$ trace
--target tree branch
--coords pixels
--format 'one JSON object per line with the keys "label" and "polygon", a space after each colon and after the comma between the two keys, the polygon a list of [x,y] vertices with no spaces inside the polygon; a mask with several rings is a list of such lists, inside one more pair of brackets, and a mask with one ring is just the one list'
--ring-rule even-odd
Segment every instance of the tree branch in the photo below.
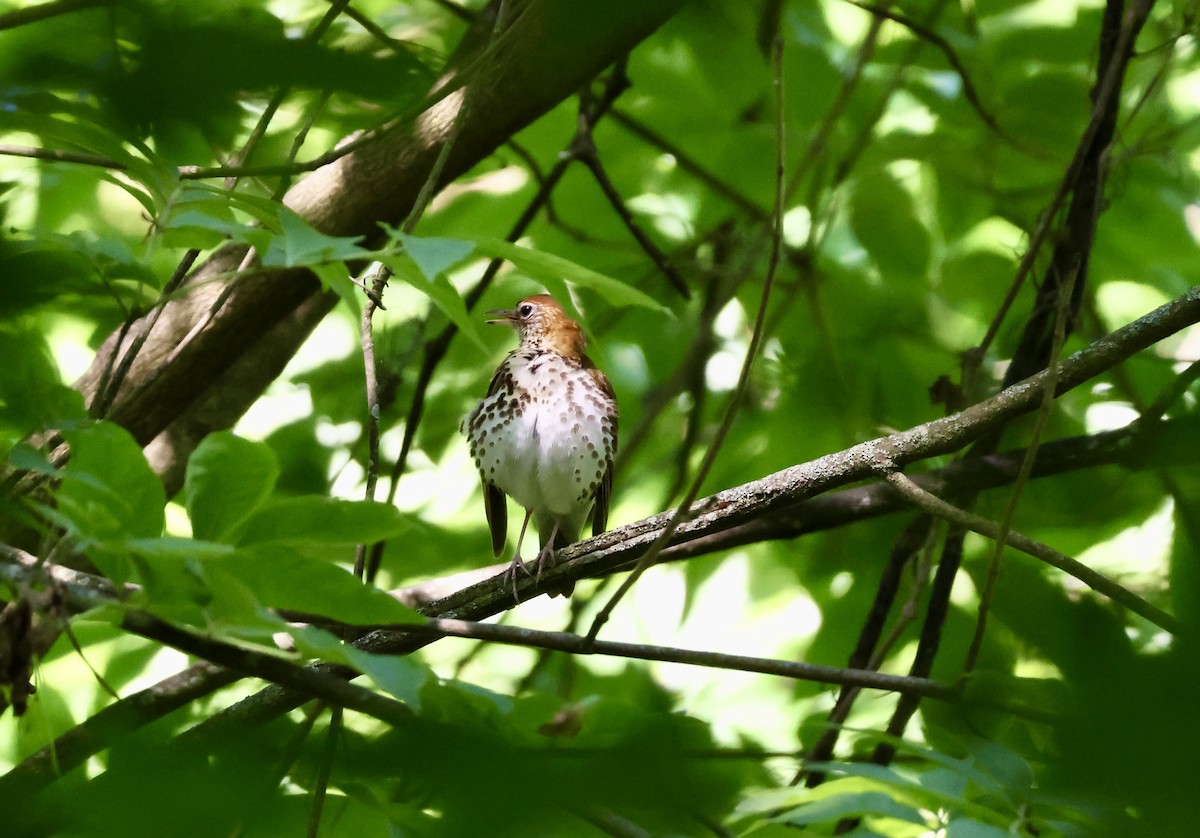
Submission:
{"label": "tree branch", "polygon": [[[715,494],[695,503],[696,516],[679,525],[673,543],[682,543],[729,528],[857,480],[874,476],[883,462],[900,466],[936,455],[952,453],[992,429],[1038,407],[1049,374],[1045,370],[961,412],[852,447]],[[1200,286],[1193,286],[1187,293],[1070,356],[1057,367],[1057,396],[1093,378],[1140,351],[1200,320]],[[540,579],[522,579],[517,587],[521,601],[564,582],[602,574],[635,560],[659,537],[675,513],[668,511],[566,548],[555,567],[544,572]],[[438,604],[451,616],[478,619],[477,611],[502,610],[512,599],[497,578],[461,591]]]}
{"label": "tree branch", "polygon": [[1180,629],[1178,620],[1107,577],[1093,570],[1084,564],[1003,525],[957,507],[926,491],[901,472],[889,472],[884,479],[915,506],[961,527],[999,541],[1038,559],[1080,580],[1093,589],[1168,632],[1176,635]]}
{"label": "tree branch", "polygon": [[[180,298],[167,303],[113,404],[110,418],[128,428],[143,445],[159,437],[158,460],[179,464],[207,431],[230,426],[276,376],[312,328],[336,302],[307,270],[262,270],[237,286],[216,318],[163,370],[160,365],[196,323],[201,322],[225,283],[212,281],[236,272],[246,248],[228,244],[192,273]],[[450,63],[462,68],[462,86],[484,78],[437,186],[443,186],[490,154],[518,130],[536,119],[653,31],[681,5],[682,0],[632,0],[572,8],[547,0],[521,0],[494,53],[487,61],[472,61],[480,46],[468,37]],[[322,232],[347,236],[375,236],[380,221],[396,223],[409,212],[456,118],[461,102],[461,87],[407,125],[380,136],[308,176],[290,190],[284,202]],[[128,342],[114,332],[76,387],[91,397],[114,356],[124,355]]]}
{"label": "tree branch", "polygon": [[574,654],[596,654],[644,660],[651,660],[773,675],[794,679],[899,692],[944,699],[951,697],[956,691],[951,686],[927,679],[916,679],[871,671],[824,666],[799,662],[652,645],[596,640],[568,632],[542,631],[519,627],[463,620],[434,618],[423,624],[379,628],[416,635],[464,637],[509,645],[557,650]]}

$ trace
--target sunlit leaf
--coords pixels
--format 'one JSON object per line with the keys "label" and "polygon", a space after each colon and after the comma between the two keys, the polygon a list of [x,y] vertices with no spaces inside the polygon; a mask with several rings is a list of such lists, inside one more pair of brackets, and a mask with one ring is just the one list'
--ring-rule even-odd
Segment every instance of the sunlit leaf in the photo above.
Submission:
{"label": "sunlit leaf", "polygon": [[428,296],[433,303],[474,343],[481,349],[486,350],[486,345],[479,333],[477,324],[468,311],[460,294],[442,274],[431,280],[426,278],[407,254],[379,254],[380,260],[390,268],[396,276]]}
{"label": "sunlit leaf", "polygon": [[357,245],[357,237],[341,237],[329,236],[318,232],[292,211],[281,207],[279,211],[280,234],[271,238],[270,245],[262,257],[262,264],[266,267],[294,267],[349,259],[364,258],[368,253]]}
{"label": "sunlit leaf", "polygon": [[311,627],[302,627],[289,630],[302,654],[326,661],[345,663],[371,678],[378,686],[416,710],[420,710],[422,689],[434,675],[430,670],[410,656],[390,656],[369,654],[337,639],[327,632]]}
{"label": "sunlit leaf", "polygon": [[325,561],[306,557],[281,545],[242,548],[231,554],[209,556],[202,564],[204,574],[217,597],[221,596],[221,585],[228,580],[245,588],[260,608],[281,609],[326,617],[351,624],[387,624],[411,622],[420,619],[416,613],[385,592],[361,582],[350,572]]}
{"label": "sunlit leaf", "polygon": [[265,445],[242,439],[228,432],[212,433],[202,441],[189,459],[184,486],[184,498],[195,537],[217,541],[229,539],[238,523],[258,509],[273,489],[278,475],[278,465],[274,453]]}
{"label": "sunlit leaf", "polygon": [[310,496],[273,500],[251,509],[236,529],[237,544],[245,545],[273,542],[309,542],[339,544],[371,543],[397,535],[404,529],[403,516],[394,506],[377,502],[340,500],[325,497]]}
{"label": "sunlit leaf", "polygon": [[535,278],[551,281],[568,281],[593,290],[613,305],[627,305],[642,306],[669,314],[669,309],[632,285],[605,275],[558,256],[496,239],[477,238],[472,240],[478,252],[491,257],[505,259]]}
{"label": "sunlit leaf", "polygon": [[70,523],[76,537],[85,542],[117,542],[127,538],[158,537],[163,531],[165,496],[160,479],[151,469],[141,449],[126,430],[111,423],[100,422],[64,430],[63,435],[71,446],[71,458],[63,473],[64,480],[57,497],[60,511]]}

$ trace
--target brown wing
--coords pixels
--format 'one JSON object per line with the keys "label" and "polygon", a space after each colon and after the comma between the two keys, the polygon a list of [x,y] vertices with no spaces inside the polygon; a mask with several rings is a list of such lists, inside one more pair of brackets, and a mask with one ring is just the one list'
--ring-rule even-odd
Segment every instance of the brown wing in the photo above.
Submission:
{"label": "brown wing", "polygon": [[611,499],[615,458],[618,445],[618,434],[619,414],[613,389],[607,377],[595,367],[591,359],[584,355],[582,361],[583,366],[591,375],[597,385],[612,405],[611,421],[613,438],[612,453],[608,460],[605,472],[596,491],[592,517],[592,535],[596,536],[607,530],[607,522]]}
{"label": "brown wing", "polygon": [[485,512],[490,531],[493,550],[495,556],[500,556],[504,549],[507,531],[507,499],[503,492],[484,478],[483,483]]}
{"label": "brown wing", "polygon": [[[494,556],[500,556],[505,546],[507,531],[507,499],[504,493],[481,473],[483,488],[485,514],[489,525]],[[504,382],[508,376],[507,358],[498,367],[490,382],[485,398],[492,395],[504,386]]]}
{"label": "brown wing", "polygon": [[607,521],[612,490],[613,468],[611,462],[595,494],[595,501],[592,516],[592,537],[596,536],[606,531],[607,527]]}

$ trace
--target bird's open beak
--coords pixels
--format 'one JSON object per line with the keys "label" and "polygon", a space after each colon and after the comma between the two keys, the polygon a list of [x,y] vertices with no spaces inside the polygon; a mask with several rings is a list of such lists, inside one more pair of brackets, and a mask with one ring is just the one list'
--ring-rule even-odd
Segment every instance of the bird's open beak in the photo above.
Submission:
{"label": "bird's open beak", "polygon": [[510,310],[497,309],[487,311],[486,314],[495,316],[484,321],[490,324],[506,324],[511,325],[515,323],[517,318],[515,312]]}

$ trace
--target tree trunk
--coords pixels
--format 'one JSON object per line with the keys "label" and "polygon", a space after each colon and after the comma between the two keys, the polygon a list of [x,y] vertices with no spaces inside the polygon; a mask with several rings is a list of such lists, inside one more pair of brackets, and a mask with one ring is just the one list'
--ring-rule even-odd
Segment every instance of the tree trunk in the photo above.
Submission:
{"label": "tree trunk", "polygon": [[[506,21],[494,37],[484,25],[468,33],[450,61],[451,72],[440,83],[461,79],[463,85],[410,122],[311,174],[289,191],[284,202],[325,234],[369,237],[378,233],[378,222],[399,223],[410,211],[455,123],[461,119],[458,135],[436,185],[439,189],[487,157],[513,135],[588,83],[595,75],[646,37],[683,5],[683,0],[609,0],[603,3],[519,0],[503,4]],[[208,432],[231,426],[282,370],[302,342],[337,300],[308,270],[239,269],[247,252],[245,246],[232,244],[222,247],[194,271],[152,325],[107,414],[142,443],[170,492],[178,489],[189,452]],[[131,344],[152,322],[148,315],[108,337],[77,386],[92,404]],[[459,109],[469,86],[469,108],[460,118]]]}

